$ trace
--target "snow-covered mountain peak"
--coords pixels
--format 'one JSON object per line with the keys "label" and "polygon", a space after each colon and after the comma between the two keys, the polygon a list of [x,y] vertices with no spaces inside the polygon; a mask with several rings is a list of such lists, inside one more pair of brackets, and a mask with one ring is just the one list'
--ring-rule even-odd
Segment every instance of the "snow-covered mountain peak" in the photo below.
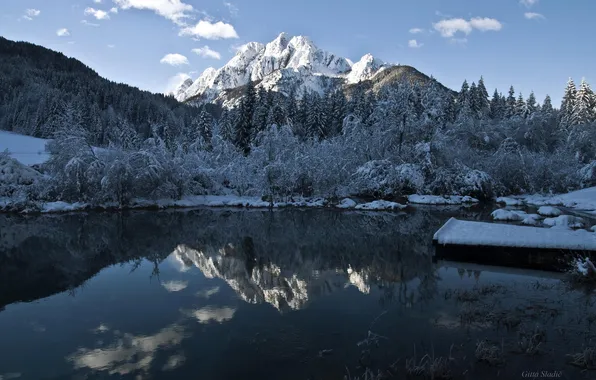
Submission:
{"label": "snow-covered mountain peak", "polygon": [[270,56],[276,57],[281,56],[287,48],[290,39],[287,33],[281,32],[278,37],[266,45],[264,55],[265,56],[272,57]]}
{"label": "snow-covered mountain peak", "polygon": [[390,66],[384,62],[374,57],[372,54],[368,53],[363,56],[360,60],[352,65],[352,71],[348,75],[346,79],[349,84],[357,83],[361,81],[370,79],[383,69]]}
{"label": "snow-covered mountain peak", "polygon": [[260,85],[272,90],[287,93],[290,87],[297,87],[297,94],[306,91],[314,91],[322,93],[331,78],[335,81],[341,83],[353,83],[372,78],[386,64],[369,54],[365,55],[359,62],[353,63],[349,60],[318,48],[311,39],[305,36],[291,36],[286,33],[280,33],[274,40],[266,44],[255,42],[250,42],[239,47],[234,57],[220,69],[208,69],[190,86],[186,85],[186,89],[180,89],[176,92],[178,100],[183,101],[201,95],[201,100],[212,101],[223,96],[222,91],[228,90],[245,85],[250,81],[260,81]]}

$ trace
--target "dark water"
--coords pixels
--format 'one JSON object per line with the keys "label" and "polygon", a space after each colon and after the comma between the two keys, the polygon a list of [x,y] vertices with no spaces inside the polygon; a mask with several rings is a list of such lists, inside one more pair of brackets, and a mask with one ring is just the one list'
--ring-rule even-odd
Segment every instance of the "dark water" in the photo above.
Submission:
{"label": "dark water", "polygon": [[[566,289],[558,279],[432,262],[432,234],[451,216],[472,219],[486,219],[486,209],[442,209],[420,207],[417,211],[405,213],[369,213],[314,210],[254,211],[200,209],[188,211],[71,214],[27,217],[0,214],[0,379],[325,379],[357,378],[368,368],[404,378],[407,374],[406,360],[415,356],[418,363],[425,355],[450,357],[453,379],[522,378],[522,371],[541,370],[563,371],[561,378],[590,378],[593,374],[569,365],[565,356],[592,344],[591,314],[596,315],[591,295]],[[478,362],[475,356],[476,343],[486,338],[503,347],[506,362],[498,366]],[[521,332],[538,327],[547,331],[542,353],[529,355],[517,352]],[[516,313],[521,321],[505,329],[499,320]],[[465,291],[478,291],[479,299],[456,296]]]}

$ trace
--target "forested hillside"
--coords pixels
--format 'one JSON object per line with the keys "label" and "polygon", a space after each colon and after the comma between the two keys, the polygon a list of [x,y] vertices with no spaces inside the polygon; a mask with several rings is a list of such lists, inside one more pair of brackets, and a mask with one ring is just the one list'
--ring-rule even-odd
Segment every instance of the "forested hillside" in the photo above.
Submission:
{"label": "forested hillside", "polygon": [[[0,115],[4,128],[45,137],[55,131],[49,147],[51,158],[41,169],[46,175],[34,181],[13,181],[0,187],[0,195],[25,202],[45,200],[85,201],[94,204],[114,202],[124,206],[134,198],[161,198],[178,199],[186,195],[233,193],[280,199],[294,195],[333,197],[360,195],[388,198],[411,193],[470,195],[486,199],[498,194],[537,192],[562,192],[596,184],[596,97],[585,80],[578,88],[572,80],[568,82],[560,109],[553,107],[549,96],[539,103],[533,94],[517,94],[512,86],[505,94],[497,90],[490,97],[482,78],[470,84],[465,80],[459,92],[450,91],[435,80],[411,81],[412,77],[402,76],[378,85],[385,77],[381,76],[351,87],[347,92],[340,88],[331,91],[281,94],[265,90],[251,82],[238,90],[241,94],[239,105],[220,114],[182,105],[171,99],[107,82],[76,61],[32,46],[3,42],[12,53],[2,55],[1,71],[12,74],[1,76],[10,89],[2,94],[2,111]],[[96,122],[88,121],[88,108],[97,110]],[[37,63],[37,54],[47,55],[47,64]],[[90,146],[110,146],[99,151]],[[26,120],[47,120],[31,124]]]}
{"label": "forested hillside", "polygon": [[97,146],[105,146],[110,143],[128,146],[130,140],[139,138],[144,139],[152,137],[155,130],[165,134],[164,129],[171,129],[176,133],[180,133],[190,125],[200,115],[201,109],[184,105],[174,99],[160,94],[153,94],[127,85],[115,83],[102,78],[94,71],[79,61],[48,49],[25,42],[14,42],[0,37],[0,113],[0,129],[43,138],[49,138],[65,124],[79,125],[87,132],[90,143]]}

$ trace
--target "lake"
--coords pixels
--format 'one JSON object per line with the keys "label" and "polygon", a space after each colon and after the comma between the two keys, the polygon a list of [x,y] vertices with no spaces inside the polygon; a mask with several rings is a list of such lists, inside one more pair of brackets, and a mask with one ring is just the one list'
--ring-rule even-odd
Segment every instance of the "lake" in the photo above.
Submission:
{"label": "lake", "polygon": [[572,289],[555,274],[432,261],[432,234],[452,216],[484,221],[492,210],[481,207],[420,207],[408,212],[365,212],[326,210],[276,210],[206,209],[24,216],[0,214],[0,379],[324,379],[363,378],[366,370],[391,378],[422,378],[432,372],[436,378],[472,379],[557,377],[571,379],[594,378],[594,372],[581,370],[596,367],[596,351],[590,351],[596,332],[596,307],[591,291]]}

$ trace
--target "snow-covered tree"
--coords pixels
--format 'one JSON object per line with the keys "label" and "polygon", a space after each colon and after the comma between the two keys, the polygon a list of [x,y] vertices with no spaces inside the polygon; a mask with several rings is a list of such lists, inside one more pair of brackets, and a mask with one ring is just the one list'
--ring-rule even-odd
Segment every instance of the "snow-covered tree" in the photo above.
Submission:
{"label": "snow-covered tree", "polygon": [[495,89],[493,96],[490,102],[490,111],[489,115],[491,119],[496,120],[500,120],[504,118],[506,110],[504,106],[504,102],[501,97],[497,89]]}
{"label": "snow-covered tree", "polygon": [[560,123],[563,128],[569,128],[576,124],[574,117],[575,110],[577,101],[577,91],[576,86],[572,78],[569,78],[564,93],[560,109]]}
{"label": "snow-covered tree", "polygon": [[552,104],[552,102],[551,97],[547,94],[543,102],[543,104],[541,108],[542,113],[545,114],[552,114],[554,111]]}
{"label": "snow-covered tree", "polygon": [[525,117],[527,114],[527,108],[526,103],[521,92],[519,95],[516,102],[515,109],[515,115],[521,117]]}
{"label": "snow-covered tree", "polygon": [[253,117],[256,103],[256,98],[254,84],[251,80],[247,85],[244,93],[244,97],[242,98],[239,110],[239,117],[236,126],[236,136],[235,143],[247,156],[250,151],[251,141],[255,128],[253,121]]}
{"label": "snow-covered tree", "polygon": [[594,112],[593,104],[594,100],[594,93],[584,78],[581,83],[576,95],[575,106],[574,104],[572,119],[574,124],[585,124],[593,122],[596,118]]}
{"label": "snow-covered tree", "polygon": [[508,95],[506,101],[507,108],[506,111],[506,117],[510,118],[516,115],[517,107],[517,102],[515,96],[515,91],[513,86],[511,86],[509,90]]}
{"label": "snow-covered tree", "polygon": [[539,107],[537,103],[536,98],[533,91],[532,91],[526,101],[525,108],[525,113],[524,117],[529,118],[527,117],[532,117],[535,112],[537,112],[537,111]]}
{"label": "snow-covered tree", "polygon": [[483,77],[481,76],[476,89],[476,94],[474,103],[475,103],[476,112],[478,112],[480,120],[488,116],[490,109],[489,96],[487,90],[485,86]]}

